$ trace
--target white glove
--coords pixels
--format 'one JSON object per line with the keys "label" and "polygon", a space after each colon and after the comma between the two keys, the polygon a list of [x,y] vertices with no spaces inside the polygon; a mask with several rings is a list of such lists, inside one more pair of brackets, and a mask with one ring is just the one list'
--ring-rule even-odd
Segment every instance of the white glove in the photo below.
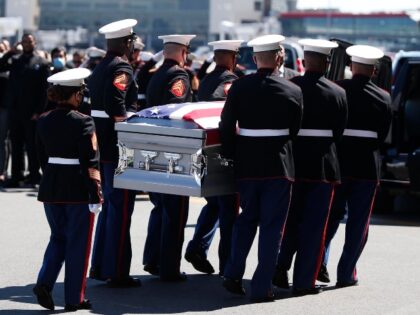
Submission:
{"label": "white glove", "polygon": [[163,50],[160,51],[153,55],[152,59],[156,62],[159,62],[163,57]]}
{"label": "white glove", "polygon": [[89,211],[92,213],[96,214],[100,213],[102,209],[102,205],[100,204],[89,204]]}
{"label": "white glove", "polygon": [[214,58],[214,53],[209,53],[211,54],[207,57],[206,62],[208,63],[212,63]]}

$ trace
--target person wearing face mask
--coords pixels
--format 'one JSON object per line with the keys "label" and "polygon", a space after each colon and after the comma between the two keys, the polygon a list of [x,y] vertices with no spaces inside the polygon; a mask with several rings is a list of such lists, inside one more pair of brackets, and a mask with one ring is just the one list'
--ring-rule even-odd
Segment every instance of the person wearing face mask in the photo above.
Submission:
{"label": "person wearing face mask", "polygon": [[[143,258],[144,270],[154,275],[158,275],[162,281],[182,281],[186,280],[185,274],[180,272],[180,266],[182,247],[184,239],[184,230],[188,215],[188,209],[189,197],[157,193],[149,193],[150,199],[154,206],[150,215],[148,229]],[[196,35],[165,35],[159,37],[163,42],[164,46],[163,51],[164,60],[162,66],[155,72],[150,81],[146,93],[146,108],[159,105],[188,102],[192,101],[192,95],[189,77],[184,67],[187,58],[189,43]]]}
{"label": "person wearing face mask", "polygon": [[90,277],[97,280],[107,280],[110,287],[137,287],[141,285],[140,280],[129,276],[132,256],[130,235],[131,217],[133,213],[136,191],[114,188],[113,183],[114,174],[118,165],[119,157],[117,134],[114,127],[116,122],[122,122],[136,112],[137,91],[133,77],[133,70],[127,59],[133,49],[133,43],[136,37],[133,28],[138,22],[133,19],[125,19],[108,24],[99,29],[100,33],[105,35],[107,42],[107,51],[105,56],[96,67],[89,79],[88,85],[91,102],[91,115],[94,119],[98,134],[98,141],[101,158],[101,174],[104,197],[104,208],[99,217],[96,230],[90,273]]}
{"label": "person wearing face mask", "polygon": [[68,68],[66,65],[67,59],[66,55],[66,51],[64,47],[56,47],[51,51],[51,55],[52,63],[51,73],[54,74],[61,71],[67,70]]}
{"label": "person wearing face mask", "polygon": [[[36,44],[35,37],[30,34],[24,34],[20,43],[15,46],[6,53],[0,60],[0,72],[9,71],[9,88],[8,95],[9,109],[10,137],[12,149],[12,171],[11,178],[4,183],[7,188],[26,186],[33,187],[38,184],[41,176],[39,169],[39,163],[36,156],[35,139],[36,122],[39,116],[44,110],[46,99],[46,93],[48,85],[47,80],[49,73],[49,63],[36,49]],[[25,181],[24,174],[25,167],[24,148],[27,152],[29,173],[28,177]],[[18,49],[21,43],[22,53]]]}
{"label": "person wearing face mask", "polygon": [[100,211],[102,200],[99,166],[99,152],[96,137],[94,122],[92,118],[77,111],[83,99],[84,79],[90,75],[90,71],[86,69],[72,69],[50,76],[47,81],[53,84],[48,90],[48,98],[56,103],[57,107],[53,110],[42,114],[39,119],[37,129],[37,150],[43,173],[38,196],[38,200],[44,203],[45,212],[51,231],[51,236],[33,292],[36,296],[39,304],[43,307],[51,310],[55,308],[53,299],[51,294],[63,263],[65,264],[64,297],[66,311],[73,311],[91,308],[91,302],[84,298],[86,284],[87,262],[89,258],[94,219],[94,214]]}

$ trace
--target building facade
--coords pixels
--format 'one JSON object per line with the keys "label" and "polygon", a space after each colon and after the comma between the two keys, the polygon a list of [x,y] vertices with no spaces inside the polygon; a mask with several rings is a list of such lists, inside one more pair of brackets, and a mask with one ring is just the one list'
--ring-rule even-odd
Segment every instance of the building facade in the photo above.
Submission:
{"label": "building facade", "polygon": [[24,30],[33,31],[38,29],[39,22],[40,12],[39,0],[5,0],[5,17],[18,17],[22,19],[22,26]]}
{"label": "building facade", "polygon": [[40,29],[44,30],[67,29],[75,29],[79,26],[85,28],[91,33],[92,43],[103,47],[104,39],[97,32],[100,27],[115,20],[130,18],[136,18],[139,22],[135,30],[143,39],[148,47],[145,49],[160,49],[163,43],[156,37],[159,35],[175,33],[188,33],[197,34],[197,38],[192,41],[193,46],[207,44],[209,24],[209,0],[117,0],[93,0],[89,1],[81,0],[40,0],[41,12]]}
{"label": "building facade", "polygon": [[310,37],[337,38],[354,43],[379,45],[390,51],[420,49],[420,29],[418,23],[412,19],[405,13],[384,13],[356,14],[326,11],[324,12],[314,11],[310,12],[298,11],[292,12],[281,13],[279,17],[284,35],[303,38]]}

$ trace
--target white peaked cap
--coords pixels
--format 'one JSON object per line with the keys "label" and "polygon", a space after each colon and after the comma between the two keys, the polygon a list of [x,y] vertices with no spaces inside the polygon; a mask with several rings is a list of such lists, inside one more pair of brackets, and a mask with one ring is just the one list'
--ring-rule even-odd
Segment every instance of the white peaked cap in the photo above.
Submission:
{"label": "white peaked cap", "polygon": [[73,68],[75,69],[64,70],[66,71],[59,72],[49,77],[48,77],[47,81],[53,84],[54,85],[67,86],[78,87],[83,85],[84,83],[84,79],[91,75],[91,71],[85,68]]}
{"label": "white peaked cap", "polygon": [[89,58],[95,58],[104,57],[106,55],[106,51],[98,48],[96,47],[91,47],[87,49],[86,53]]}
{"label": "white peaked cap", "polygon": [[125,20],[121,20],[114,22],[110,23],[104,26],[99,29],[99,33],[104,34],[106,39],[122,38],[131,35],[133,32],[133,27],[137,24],[137,20],[133,19],[123,19]]}
{"label": "white peaked cap", "polygon": [[320,39],[303,39],[298,41],[299,44],[303,45],[303,50],[306,51],[310,51],[315,52],[326,55],[330,55],[332,49],[338,47],[338,44],[334,42],[326,40]]}
{"label": "white peaked cap", "polygon": [[141,50],[145,47],[145,45],[140,38],[141,37],[137,37],[137,38],[134,42],[134,49]]}
{"label": "white peaked cap", "polygon": [[163,40],[163,44],[172,43],[180,44],[188,47],[190,42],[196,35],[189,34],[191,35],[185,35],[173,34],[171,35],[164,35],[158,36],[158,38]]}
{"label": "white peaked cap", "polygon": [[234,52],[238,51],[239,48],[243,40],[222,40],[218,41],[213,41],[208,43],[208,45],[213,46],[213,51],[222,50],[234,51]]}
{"label": "white peaked cap", "polygon": [[253,51],[256,52],[270,51],[275,50],[279,50],[280,48],[280,42],[282,42],[285,38],[284,36],[280,35],[264,35],[251,40],[246,44],[249,46],[253,47]]}
{"label": "white peaked cap", "polygon": [[351,57],[352,62],[356,62],[358,63],[370,65],[374,65],[377,61],[379,59],[383,57],[384,53],[379,49],[375,47],[364,45],[354,45],[352,46],[351,46],[346,49],[346,53]]}
{"label": "white peaked cap", "polygon": [[146,51],[142,51],[141,53],[140,51],[140,58],[144,61],[146,62],[150,60],[153,56],[154,55],[150,52]]}

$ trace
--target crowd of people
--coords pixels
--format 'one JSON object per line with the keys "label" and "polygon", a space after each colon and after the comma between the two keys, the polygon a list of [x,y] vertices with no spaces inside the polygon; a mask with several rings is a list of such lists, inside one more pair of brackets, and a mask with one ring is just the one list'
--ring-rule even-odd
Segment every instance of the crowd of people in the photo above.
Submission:
{"label": "crowd of people", "polygon": [[[51,236],[34,292],[41,306],[54,310],[52,290],[64,261],[66,269],[65,286],[66,310],[89,309],[92,303],[84,297],[87,276],[98,281],[106,281],[110,287],[141,287],[140,279],[130,276],[131,255],[130,226],[137,192],[113,187],[113,177],[119,161],[115,123],[123,121],[139,110],[161,105],[197,101],[225,101],[220,123],[221,155],[234,164],[237,187],[237,194],[209,197],[198,219],[193,238],[188,244],[184,258],[199,272],[212,274],[216,271],[206,256],[218,226],[220,230],[218,274],[223,278],[223,287],[232,294],[247,295],[242,283],[247,257],[259,227],[258,264],[251,282],[250,299],[255,302],[274,301],[273,286],[289,290],[288,272],[294,257],[293,295],[319,294],[323,289],[315,281],[330,282],[327,268],[329,247],[341,220],[348,214],[345,242],[337,271],[337,288],[358,285],[356,265],[366,243],[370,217],[380,176],[379,146],[387,135],[391,119],[390,96],[370,81],[382,52],[375,47],[358,45],[349,47],[346,52],[351,58],[352,78],[333,83],[325,77],[331,52],[338,44],[325,40],[303,40],[305,74],[301,76],[284,67],[283,35],[265,35],[247,42],[253,49],[257,72],[246,76],[236,61],[241,39],[210,42],[214,55],[198,69],[191,69],[190,43],[196,35],[162,35],[163,50],[155,54],[142,52],[144,45],[132,30],[138,21],[129,19],[108,24],[98,31],[106,37],[107,49],[90,48],[87,61],[79,54],[73,56],[72,63],[67,63],[63,48],[51,51],[52,63],[35,50],[35,37],[27,33],[21,40],[22,52],[3,44],[5,51],[0,61],[0,68],[8,85],[2,91],[1,117],[7,114],[12,153],[12,174],[6,186],[22,185],[24,179],[24,148],[28,154],[29,184],[40,183],[38,200],[42,201],[51,230]],[[189,197],[149,192],[152,207],[143,257],[144,270],[166,282],[186,281],[187,277],[180,269],[185,227],[188,217]],[[88,270],[94,214],[98,214],[89,274]],[[7,129],[1,135],[0,144],[5,147]],[[207,71],[213,60],[216,68]],[[0,162],[7,162],[2,153]]]}

